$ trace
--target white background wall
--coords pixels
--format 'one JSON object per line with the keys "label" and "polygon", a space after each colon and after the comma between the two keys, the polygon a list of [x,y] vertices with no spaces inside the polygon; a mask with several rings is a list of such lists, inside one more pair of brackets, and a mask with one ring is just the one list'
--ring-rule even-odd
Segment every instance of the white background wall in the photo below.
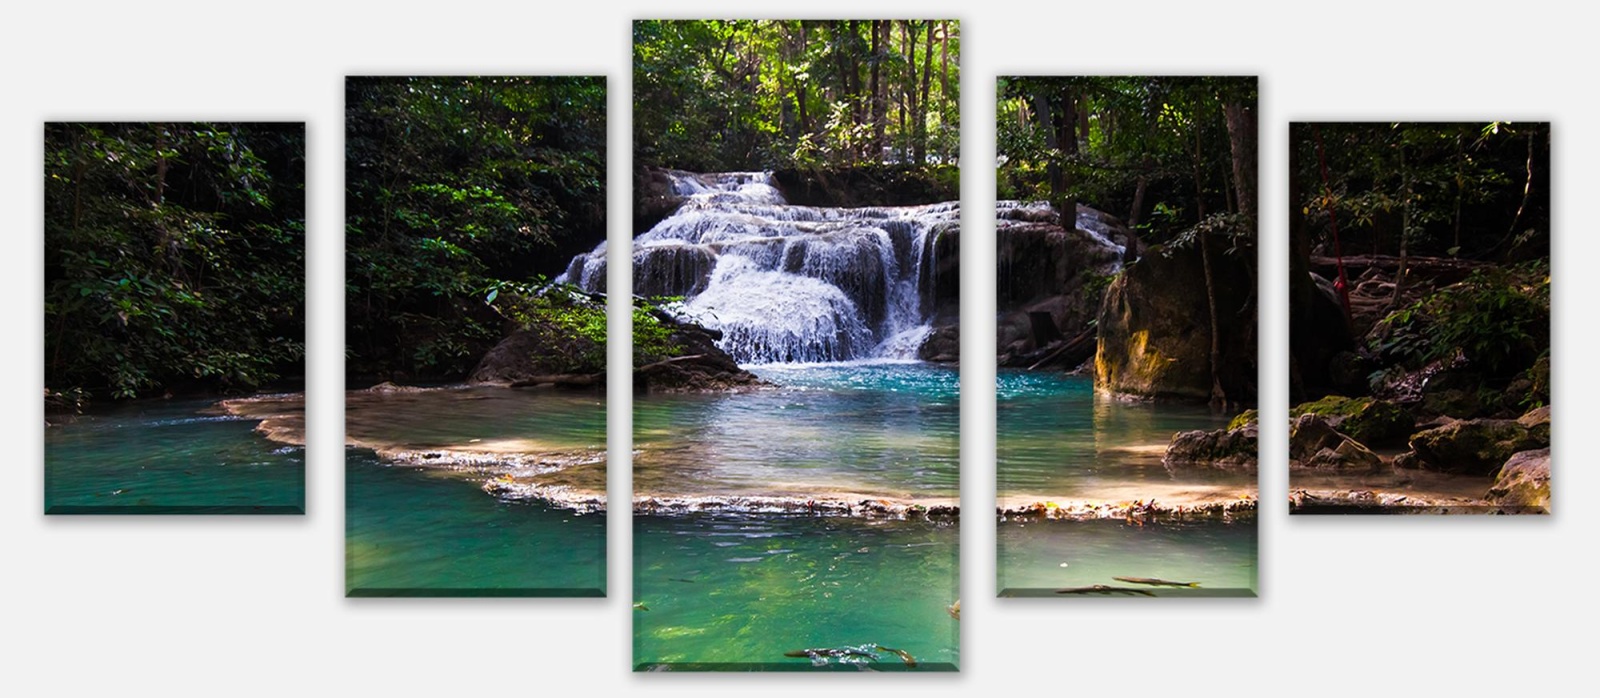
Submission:
{"label": "white background wall", "polygon": [[[661,14],[657,4],[493,2],[217,2],[210,2],[36,3],[9,6],[0,22],[5,77],[0,152],[5,240],[3,394],[10,455],[0,466],[0,690],[6,694],[291,695],[299,692],[400,695],[758,689],[771,694],[994,691],[1067,695],[1572,693],[1589,684],[1596,604],[1594,469],[1585,438],[1595,375],[1580,349],[1593,313],[1595,234],[1584,213],[1597,183],[1594,80],[1595,36],[1574,2],[1135,2],[699,3],[675,17],[792,16],[953,16],[963,20],[965,248],[964,496],[975,512],[993,496],[992,288],[993,80],[999,74],[1223,73],[1261,75],[1262,410],[1269,424],[1286,412],[1285,197],[1287,123],[1291,120],[1502,119],[1555,121],[1556,513],[1549,518],[1288,518],[1283,430],[1263,432],[1260,600],[996,600],[991,517],[969,516],[962,531],[963,651],[960,675],[867,678],[860,676],[633,675],[630,668],[630,535],[624,515],[610,521],[610,598],[602,600],[347,600],[342,597],[342,87],[345,74],[602,74],[610,76],[612,245],[627,244],[630,19]],[[41,379],[41,122],[53,119],[280,119],[308,121],[312,436],[305,517],[43,517]],[[624,500],[630,483],[625,458],[612,467],[612,497]],[[626,443],[628,411],[612,416],[612,447]],[[613,342],[613,365],[626,360],[625,342]]]}

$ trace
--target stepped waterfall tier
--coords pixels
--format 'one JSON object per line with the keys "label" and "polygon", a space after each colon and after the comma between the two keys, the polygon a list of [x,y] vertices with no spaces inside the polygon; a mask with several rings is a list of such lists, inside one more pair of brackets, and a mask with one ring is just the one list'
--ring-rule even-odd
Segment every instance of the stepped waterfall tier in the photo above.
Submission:
{"label": "stepped waterfall tier", "polygon": [[[676,211],[633,241],[634,293],[647,297],[682,297],[674,309],[687,319],[722,333],[719,346],[742,364],[838,362],[852,360],[913,358],[931,330],[938,237],[959,230],[959,202],[897,207],[833,208],[788,205],[766,173],[698,174],[671,171],[673,192],[684,199]],[[574,259],[560,280],[592,291],[604,291],[606,251],[604,245]]]}

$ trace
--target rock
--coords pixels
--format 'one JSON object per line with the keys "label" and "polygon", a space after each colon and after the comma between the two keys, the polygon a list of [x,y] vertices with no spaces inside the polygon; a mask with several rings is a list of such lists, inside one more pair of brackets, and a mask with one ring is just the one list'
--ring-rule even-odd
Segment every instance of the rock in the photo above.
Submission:
{"label": "rock", "polygon": [[1410,438],[1410,445],[1423,468],[1443,472],[1477,475],[1493,475],[1515,452],[1548,447],[1548,437],[1542,442],[1532,434],[1528,428],[1515,420],[1493,419],[1475,419],[1458,421],[1417,433]]}
{"label": "rock", "polygon": [[413,386],[409,386],[399,385],[389,381],[385,381],[367,388],[367,392],[380,393],[399,393],[422,392],[424,388]]}
{"label": "rock", "polygon": [[[1002,202],[997,207],[996,229],[999,279],[997,307],[1000,314],[997,347],[1003,357],[1020,357],[1042,349],[1054,337],[1074,337],[1086,329],[1097,318],[1105,289],[1121,266],[1123,252],[1120,243],[1129,237],[1125,227],[1113,217],[1086,206],[1078,207],[1079,226],[1067,231],[1058,224],[1054,209],[1046,205]],[[1041,334],[1031,319],[1047,313],[1054,326],[1052,332]],[[1033,363],[1019,358],[1017,363]]]}
{"label": "rock", "polygon": [[950,363],[959,361],[960,353],[960,324],[953,324],[935,328],[928,336],[919,349],[918,355],[923,361]]}
{"label": "rock", "polygon": [[[1298,308],[1291,324],[1290,345],[1294,368],[1292,377],[1302,389],[1312,395],[1338,391],[1353,392],[1348,386],[1351,378],[1350,371],[1361,367],[1342,357],[1355,356],[1349,350],[1354,344],[1353,334],[1340,299],[1331,282],[1319,275],[1307,272],[1310,282],[1298,288],[1303,305]],[[1357,385],[1364,385],[1366,372],[1362,371],[1357,378]],[[1296,392],[1296,399],[1304,394]]]}
{"label": "rock", "polygon": [[605,345],[549,326],[535,325],[513,332],[487,352],[468,376],[468,382],[473,384],[504,385],[524,384],[551,376],[582,374],[602,374],[605,369]]}
{"label": "rock", "polygon": [[715,345],[721,334],[695,324],[662,318],[663,322],[673,326],[668,340],[679,350],[677,357],[635,366],[634,381],[636,389],[648,391],[683,392],[699,392],[733,390],[763,385],[759,378],[739,367],[732,357]]}
{"label": "rock", "polygon": [[1524,513],[1549,513],[1550,499],[1550,448],[1522,451],[1514,454],[1504,463],[1484,498],[1492,504]]}
{"label": "rock", "polygon": [[1172,437],[1162,463],[1169,469],[1189,467],[1205,467],[1255,472],[1258,461],[1258,426],[1256,422],[1250,421],[1236,427],[1213,431],[1200,430],[1181,432]]}
{"label": "rock", "polygon": [[1374,471],[1382,465],[1382,459],[1365,446],[1336,430],[1324,416],[1312,413],[1306,413],[1297,417],[1291,424],[1290,445],[1290,467],[1363,471]]}
{"label": "rock", "polygon": [[1447,415],[1463,419],[1491,415],[1495,410],[1494,404],[1485,404],[1484,397],[1481,393],[1485,383],[1481,374],[1459,367],[1441,370],[1426,378],[1421,387],[1422,400],[1420,408],[1424,413]]}
{"label": "rock", "polygon": [[[1205,401],[1211,396],[1210,350],[1211,332],[1200,249],[1197,244],[1153,251],[1128,267],[1107,288],[1098,317],[1099,344],[1096,359],[1096,389],[1112,394]],[[1249,249],[1228,256],[1215,249],[1210,256],[1218,314],[1220,346],[1219,381],[1230,400],[1253,401],[1256,392],[1255,315],[1252,309],[1253,278],[1243,259],[1253,258]]]}
{"label": "rock", "polygon": [[1546,444],[1550,443],[1551,418],[1549,406],[1542,406],[1527,412],[1517,419],[1518,423],[1529,430],[1530,437],[1537,442]]}
{"label": "rock", "polygon": [[648,231],[678,208],[687,198],[674,192],[671,179],[666,170],[654,167],[645,166],[636,169],[634,175],[634,209],[633,222],[635,235]]}
{"label": "rock", "polygon": [[1369,360],[1352,351],[1345,350],[1335,353],[1328,363],[1328,376],[1331,387],[1346,394],[1356,394],[1367,391],[1367,378],[1374,368]]}
{"label": "rock", "polygon": [[1393,402],[1369,397],[1351,398],[1335,395],[1329,395],[1313,402],[1303,403],[1289,410],[1292,418],[1305,414],[1316,414],[1324,417],[1330,426],[1363,444],[1383,445],[1403,443],[1414,427],[1414,419],[1404,408]]}
{"label": "rock", "polygon": [[773,171],[772,180],[789,204],[802,206],[835,207],[899,206],[960,200],[959,170],[954,166],[929,166],[902,164],[865,164],[847,167],[826,167],[786,168]]}

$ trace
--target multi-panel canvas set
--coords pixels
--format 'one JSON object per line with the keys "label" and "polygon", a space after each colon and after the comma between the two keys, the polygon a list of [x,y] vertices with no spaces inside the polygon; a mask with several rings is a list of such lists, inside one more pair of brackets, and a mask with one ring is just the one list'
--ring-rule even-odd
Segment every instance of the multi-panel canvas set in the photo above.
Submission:
{"label": "multi-panel canvas set", "polygon": [[[632,23],[631,143],[607,142],[608,78],[554,75],[350,76],[344,80],[344,593],[351,597],[607,597],[607,559],[631,562],[632,666],[637,671],[956,671],[961,657],[962,364],[995,366],[995,595],[1065,599],[1257,597],[1260,463],[1287,463],[1289,514],[1549,514],[1551,449],[1551,124],[1534,122],[1293,122],[1287,132],[1288,221],[1261,219],[1259,81],[1242,75],[1012,75],[961,82],[962,22],[938,19],[643,20]],[[305,260],[307,231],[305,124],[281,122],[79,122],[44,124],[46,514],[304,514],[307,457]],[[962,216],[962,85],[993,94],[995,141],[993,240],[981,215]],[[1265,293],[1287,297],[1289,413],[1264,416],[1258,380]],[[995,282],[965,292],[994,295],[993,324],[967,313],[967,334],[995,333],[994,356],[964,356],[962,297],[962,257],[993,249]],[[1287,242],[1287,288],[1265,288],[1263,235]],[[607,450],[629,413],[606,396],[619,380],[632,387],[630,446]],[[608,151],[629,150],[631,190],[608,190]],[[632,492],[608,501],[608,465],[631,468]],[[607,525],[631,525],[632,551],[606,551]],[[1261,460],[1260,433],[1284,434],[1288,452]],[[614,197],[629,197],[630,220],[607,219]],[[625,325],[630,352],[607,352]],[[967,476],[989,477],[969,451]]]}

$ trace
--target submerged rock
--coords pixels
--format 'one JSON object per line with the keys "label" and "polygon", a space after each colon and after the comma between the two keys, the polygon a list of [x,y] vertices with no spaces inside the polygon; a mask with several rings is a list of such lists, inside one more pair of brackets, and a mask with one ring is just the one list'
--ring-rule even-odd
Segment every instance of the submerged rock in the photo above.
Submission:
{"label": "submerged rock", "polygon": [[1210,432],[1201,430],[1181,432],[1174,435],[1163,458],[1163,463],[1168,469],[1188,467],[1206,467],[1255,472],[1258,461],[1258,424],[1254,421],[1249,421],[1239,426]]}
{"label": "submerged rock", "polygon": [[1360,443],[1336,430],[1325,417],[1312,413],[1299,415],[1292,423],[1290,437],[1290,467],[1372,472],[1379,469],[1382,464],[1382,458]]}
{"label": "submerged rock", "polygon": [[1516,452],[1502,466],[1493,484],[1485,495],[1486,500],[1498,506],[1525,510],[1529,513],[1549,513],[1550,499],[1550,448]]}
{"label": "submerged rock", "polygon": [[1548,447],[1548,431],[1542,441],[1527,427],[1515,420],[1503,419],[1475,419],[1457,421],[1417,433],[1411,437],[1410,444],[1422,468],[1435,471],[1475,475],[1491,475],[1497,472],[1510,456],[1516,452]]}

